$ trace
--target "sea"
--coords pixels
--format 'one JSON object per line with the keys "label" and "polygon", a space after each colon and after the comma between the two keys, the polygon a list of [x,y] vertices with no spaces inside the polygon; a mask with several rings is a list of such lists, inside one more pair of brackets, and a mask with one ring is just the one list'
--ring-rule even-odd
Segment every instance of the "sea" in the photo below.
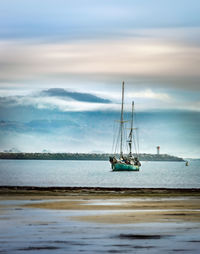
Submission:
{"label": "sea", "polygon": [[26,186],[49,187],[114,187],[137,188],[200,188],[200,160],[193,160],[189,161],[189,166],[185,166],[185,162],[143,162],[139,172],[112,172],[109,161],[101,161],[49,160],[0,160],[0,186]]}

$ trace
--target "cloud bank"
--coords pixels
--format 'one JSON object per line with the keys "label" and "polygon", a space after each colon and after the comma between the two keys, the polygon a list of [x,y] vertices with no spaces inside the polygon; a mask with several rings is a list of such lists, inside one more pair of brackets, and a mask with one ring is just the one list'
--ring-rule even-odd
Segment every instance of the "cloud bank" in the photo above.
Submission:
{"label": "cloud bank", "polygon": [[129,38],[114,40],[100,40],[59,43],[34,43],[22,41],[0,41],[0,64],[1,68],[0,75],[0,82],[1,86],[12,86],[12,84],[23,84],[28,85],[33,84],[45,84],[46,82],[63,84],[64,80],[68,85],[70,82],[83,83],[87,80],[90,82],[103,81],[109,83],[115,83],[125,79],[126,81],[135,85],[142,84],[153,86],[176,87],[180,89],[198,89],[199,85],[200,75],[198,67],[199,63],[200,47],[196,45],[153,38]]}
{"label": "cloud bank", "polygon": [[[120,111],[121,107],[121,93],[113,92],[108,93],[95,91],[95,94],[89,93],[74,92],[61,88],[53,88],[55,89],[50,89],[32,93],[25,95],[10,96],[0,97],[0,104],[1,108],[15,107],[17,106],[26,107],[30,106],[39,109],[45,109],[58,110],[62,112],[80,112],[89,111],[93,112],[100,111]],[[137,111],[146,111],[173,110],[200,111],[200,102],[198,94],[196,98],[192,97],[186,101],[184,93],[182,97],[174,95],[173,93],[154,91],[150,89],[145,89],[132,92],[128,90],[125,94],[125,101],[124,110],[130,112],[131,110],[131,105],[132,101],[135,101]],[[188,95],[186,91],[186,96]]]}
{"label": "cloud bank", "polygon": [[66,90],[61,88],[50,88],[52,89],[45,90],[41,92],[41,95],[44,95],[52,97],[57,97],[66,98],[64,97],[75,99],[73,100],[95,103],[110,103],[111,101],[107,99],[104,99],[96,96],[92,94],[86,93],[81,93],[69,91]]}

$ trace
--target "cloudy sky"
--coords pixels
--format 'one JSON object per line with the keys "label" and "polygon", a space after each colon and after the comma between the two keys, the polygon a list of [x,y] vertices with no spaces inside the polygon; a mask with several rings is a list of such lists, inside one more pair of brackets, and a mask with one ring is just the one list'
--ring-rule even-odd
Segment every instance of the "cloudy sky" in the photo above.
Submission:
{"label": "cloudy sky", "polygon": [[199,157],[200,151],[200,137],[199,133],[200,125],[200,26],[200,4],[198,0],[103,0],[99,1],[95,0],[1,0],[0,6],[0,151],[7,150],[13,147],[21,151],[41,151],[45,149],[54,152],[89,152],[94,151],[111,152],[112,146],[114,120],[119,119],[121,81],[125,80],[126,111],[130,112],[130,101],[135,100],[140,139],[140,152],[154,153],[157,145],[161,145],[161,152],[186,157]]}

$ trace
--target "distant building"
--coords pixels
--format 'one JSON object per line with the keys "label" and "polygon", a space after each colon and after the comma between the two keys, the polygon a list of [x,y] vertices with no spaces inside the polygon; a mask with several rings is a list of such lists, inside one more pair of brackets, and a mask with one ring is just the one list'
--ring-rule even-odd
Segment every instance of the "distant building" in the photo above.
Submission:
{"label": "distant building", "polygon": [[160,146],[157,146],[157,155],[161,154],[160,153]]}
{"label": "distant building", "polygon": [[8,150],[5,150],[2,152],[7,153],[21,153],[21,151],[14,147]]}
{"label": "distant building", "polygon": [[43,148],[42,153],[51,153],[49,150],[45,149],[44,150]]}

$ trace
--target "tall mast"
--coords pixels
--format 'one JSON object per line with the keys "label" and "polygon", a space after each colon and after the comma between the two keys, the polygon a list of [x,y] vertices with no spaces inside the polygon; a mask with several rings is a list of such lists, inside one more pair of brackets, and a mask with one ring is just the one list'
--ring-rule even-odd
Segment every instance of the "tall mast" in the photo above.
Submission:
{"label": "tall mast", "polygon": [[120,141],[120,157],[124,156],[123,155],[123,123],[124,125],[123,116],[124,100],[124,80],[122,83],[122,101],[121,110],[121,114],[120,129],[121,136]]}
{"label": "tall mast", "polygon": [[130,130],[128,144],[129,142],[129,152],[130,150],[129,155],[131,158],[132,154],[132,149],[133,135],[133,121],[134,107],[134,101],[132,101],[132,107],[131,122],[131,126]]}

